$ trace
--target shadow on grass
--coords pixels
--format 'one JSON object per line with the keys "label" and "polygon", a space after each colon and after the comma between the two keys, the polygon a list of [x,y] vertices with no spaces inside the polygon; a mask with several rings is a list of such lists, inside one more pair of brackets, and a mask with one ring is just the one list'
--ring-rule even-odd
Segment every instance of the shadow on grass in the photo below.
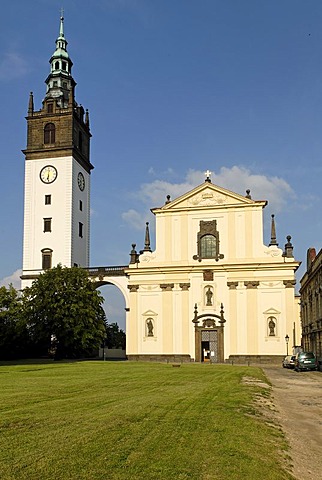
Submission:
{"label": "shadow on grass", "polygon": [[30,365],[37,365],[60,364],[69,364],[74,363],[94,361],[101,362],[127,362],[127,359],[117,358],[112,358],[103,360],[102,358],[89,358],[67,359],[40,358],[33,359],[20,359],[4,360],[0,360],[0,366],[7,366]]}

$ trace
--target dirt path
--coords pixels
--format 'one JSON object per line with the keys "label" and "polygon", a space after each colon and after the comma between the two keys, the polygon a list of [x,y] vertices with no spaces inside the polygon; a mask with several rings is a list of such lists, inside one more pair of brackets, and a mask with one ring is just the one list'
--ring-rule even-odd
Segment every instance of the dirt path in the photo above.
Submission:
{"label": "dirt path", "polygon": [[271,382],[273,387],[273,401],[277,411],[277,420],[283,428],[291,448],[289,453],[292,459],[293,467],[293,475],[300,480],[322,480],[322,372],[304,372],[298,373],[293,370],[284,369],[281,367],[268,366],[263,368],[264,372]]}

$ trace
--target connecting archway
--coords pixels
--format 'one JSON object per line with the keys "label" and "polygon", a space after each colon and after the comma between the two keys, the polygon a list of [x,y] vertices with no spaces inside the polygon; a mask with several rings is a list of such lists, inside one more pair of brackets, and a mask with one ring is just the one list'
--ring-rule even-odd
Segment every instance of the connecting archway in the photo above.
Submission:
{"label": "connecting archway", "polygon": [[[129,266],[113,266],[111,267],[91,267],[87,269],[89,276],[97,288],[110,285],[114,286],[121,292],[124,299],[125,305],[124,309],[127,311],[129,310],[129,303],[130,299],[129,295],[129,291],[127,287],[128,283],[128,278],[125,273],[125,269]],[[113,317],[111,320],[113,321]]]}

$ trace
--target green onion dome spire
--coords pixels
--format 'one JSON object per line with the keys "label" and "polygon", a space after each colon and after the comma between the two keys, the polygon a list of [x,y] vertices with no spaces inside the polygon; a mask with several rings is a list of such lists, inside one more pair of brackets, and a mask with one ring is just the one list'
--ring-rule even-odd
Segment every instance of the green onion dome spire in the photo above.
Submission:
{"label": "green onion dome spire", "polygon": [[63,14],[61,14],[60,21],[59,35],[56,41],[56,48],[49,61],[50,65],[50,73],[45,81],[47,85],[47,90],[45,100],[52,98],[56,98],[60,107],[67,107],[73,95],[73,90],[76,84],[71,73],[73,63],[69,56],[67,49],[67,41],[64,34],[64,19]]}

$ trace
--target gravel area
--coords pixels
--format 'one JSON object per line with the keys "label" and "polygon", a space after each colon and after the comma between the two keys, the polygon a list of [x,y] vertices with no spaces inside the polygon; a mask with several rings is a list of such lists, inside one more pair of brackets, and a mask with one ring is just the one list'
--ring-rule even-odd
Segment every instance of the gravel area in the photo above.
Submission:
{"label": "gravel area", "polygon": [[281,426],[291,447],[289,452],[292,462],[293,467],[292,472],[296,479],[301,480],[322,480],[322,372],[302,372],[298,373],[293,370],[285,369],[281,367],[271,366],[264,366],[262,369],[272,384],[272,398],[275,408],[276,419]]}

